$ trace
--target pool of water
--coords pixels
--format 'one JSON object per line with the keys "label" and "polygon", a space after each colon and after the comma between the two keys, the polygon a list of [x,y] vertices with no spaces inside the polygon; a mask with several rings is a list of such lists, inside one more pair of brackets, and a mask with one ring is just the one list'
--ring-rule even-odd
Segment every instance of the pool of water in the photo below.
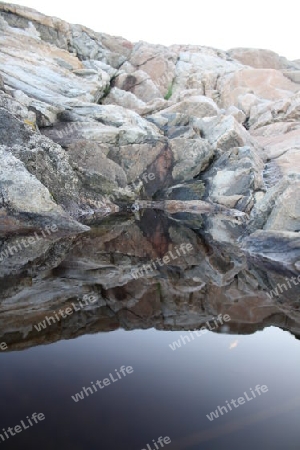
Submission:
{"label": "pool of water", "polygon": [[[300,378],[300,342],[288,332],[275,327],[269,327],[250,335],[236,335],[211,332],[197,335],[175,350],[171,347],[174,342],[188,336],[188,332],[177,331],[137,330],[127,331],[120,329],[110,332],[104,332],[14,352],[0,354],[1,366],[0,378],[1,428],[5,430],[23,422],[35,412],[44,414],[45,419],[21,431],[2,442],[3,448],[12,449],[105,449],[150,449],[162,448],[157,438],[169,437],[171,442],[163,446],[172,449],[263,449],[267,448],[295,450],[299,448]],[[206,415],[239,397],[246,399],[243,404],[236,403],[211,421]],[[111,380],[92,394],[87,388],[107,377]],[[254,390],[257,385],[267,386],[268,391],[258,393]],[[81,391],[85,397],[75,402],[73,397]],[[128,373],[124,369],[125,377],[120,371],[122,366],[132,366]]]}
{"label": "pool of water", "polygon": [[[90,232],[75,236],[50,236],[6,257],[0,266],[0,448],[42,450],[158,450],[163,447],[171,450],[262,449],[298,450],[300,434],[300,322],[299,287],[291,277],[298,275],[291,264],[289,270],[264,258],[248,258],[238,241],[244,232],[242,224],[234,225],[214,219],[210,228],[204,218],[184,216],[172,218],[150,210],[140,215],[109,218],[98,224]],[[13,246],[19,237],[12,236],[1,241],[1,249]],[[297,257],[297,248],[292,250],[292,258]]]}

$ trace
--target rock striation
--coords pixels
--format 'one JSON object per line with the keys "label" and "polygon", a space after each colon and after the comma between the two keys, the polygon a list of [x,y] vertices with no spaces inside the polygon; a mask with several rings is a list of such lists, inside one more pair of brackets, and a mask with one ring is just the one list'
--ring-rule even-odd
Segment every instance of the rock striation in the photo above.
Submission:
{"label": "rock striation", "polygon": [[[41,14],[31,9],[6,3],[0,3],[0,232],[4,235],[13,232],[22,232],[56,222],[61,230],[84,231],[86,226],[137,201],[201,201],[246,213],[249,220],[234,231],[217,215],[205,218],[210,237],[220,243],[242,240],[245,252],[252,255],[251,248],[255,245],[255,254],[263,254],[264,243],[276,246],[280,239],[287,246],[296,241],[300,228],[299,190],[300,176],[300,61],[289,61],[270,51],[238,48],[225,51],[194,45],[174,45],[169,47],[142,42],[134,43]],[[284,253],[280,247],[280,254],[273,253],[271,259],[277,263]],[[289,268],[295,261],[286,261],[288,254],[283,260]],[[179,217],[183,220],[192,220],[186,214]],[[218,210],[210,205],[209,210]]]}

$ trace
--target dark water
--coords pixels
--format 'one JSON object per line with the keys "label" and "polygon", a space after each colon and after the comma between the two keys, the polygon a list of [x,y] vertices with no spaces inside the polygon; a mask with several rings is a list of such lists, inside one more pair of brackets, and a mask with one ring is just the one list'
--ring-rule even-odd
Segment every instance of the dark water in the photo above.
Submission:
{"label": "dark water", "polygon": [[[249,336],[235,336],[210,332],[173,351],[168,345],[180,337],[181,332],[167,332],[150,329],[130,331],[118,330],[32,348],[25,351],[1,354],[1,427],[13,426],[32,413],[44,413],[45,420],[6,441],[2,446],[8,449],[31,448],[58,449],[143,449],[159,437],[170,436],[171,442],[167,448],[186,449],[215,449],[224,448],[241,449],[266,448],[295,450],[299,448],[300,378],[300,342],[288,333],[277,328],[271,327]],[[102,380],[123,365],[133,367],[133,373],[76,403],[70,397],[97,379]],[[211,422],[205,416],[229,400],[238,398],[246,391],[251,399],[250,391],[258,384],[267,385],[268,391]]]}
{"label": "dark water", "polygon": [[[300,433],[300,342],[299,287],[292,287],[281,295],[271,297],[267,294],[290,274],[276,267],[266,269],[264,261],[252,261],[244,255],[237,241],[240,231],[231,226],[215,232],[213,223],[210,233],[203,232],[200,221],[186,222],[151,215],[104,223],[88,233],[73,237],[58,235],[8,259],[0,268],[0,344],[6,342],[8,349],[0,351],[0,443],[2,448],[12,449],[133,450],[156,450],[163,448],[176,450],[255,449],[299,450]],[[191,243],[194,251],[177,259],[144,277],[133,279],[130,275],[132,269],[164,255],[182,243]],[[86,293],[96,295],[96,303],[85,305],[67,317],[38,331],[33,325],[81,300]],[[231,318],[225,325],[199,335],[200,328],[226,314]],[[212,421],[206,417],[214,411],[243,396],[244,403],[225,411]],[[13,436],[8,433],[22,422],[29,426]],[[258,385],[268,387],[266,391],[254,397],[251,392]],[[44,414],[45,418],[35,424],[31,418],[34,412]],[[172,442],[161,447],[158,437],[169,437]],[[94,393],[84,394],[83,388],[90,388],[94,382]],[[132,367],[128,374],[122,375],[121,366]],[[96,382],[106,380],[106,386],[96,388]],[[82,392],[82,399],[76,402],[71,398]],[[172,351],[176,340],[181,346]],[[223,239],[212,239],[219,234]]]}

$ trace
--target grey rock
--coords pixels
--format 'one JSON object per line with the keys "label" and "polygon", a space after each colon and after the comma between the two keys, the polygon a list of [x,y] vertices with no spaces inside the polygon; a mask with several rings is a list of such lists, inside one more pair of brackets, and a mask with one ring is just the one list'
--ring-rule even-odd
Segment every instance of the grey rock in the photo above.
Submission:
{"label": "grey rock", "polygon": [[254,204],[255,192],[264,189],[264,183],[262,175],[263,167],[263,162],[252,148],[248,147],[236,147],[224,153],[216,162],[212,164],[208,171],[202,176],[206,183],[206,195],[213,201],[239,209],[247,212],[251,211]]}
{"label": "grey rock", "polygon": [[[300,119],[299,112],[298,61],[289,61],[272,52],[252,49],[234,49],[228,52],[195,45],[175,45],[168,47],[140,42],[134,44],[120,37],[114,37],[43,15],[29,8],[0,3],[0,136],[3,150],[15,157],[29,174],[50,193],[53,204],[75,215],[105,210],[105,214],[114,210],[112,202],[141,196],[149,201],[156,195],[193,196],[190,185],[203,179],[206,183],[206,198],[228,208],[234,208],[251,213],[250,222],[244,231],[250,233],[257,229],[298,232],[299,214],[297,203],[299,164],[298,152]],[[211,236],[217,238],[218,226],[223,242],[235,235],[215,217],[211,219]],[[145,181],[141,176],[151,172],[155,179]],[[130,190],[130,183],[135,183],[135,188]]]}
{"label": "grey rock", "polygon": [[244,127],[237,122],[234,117],[230,115],[231,116],[221,116],[196,120],[193,123],[195,127],[199,128],[201,135],[211,143],[214,147],[224,151],[229,150],[234,147],[241,147],[246,145],[257,146],[254,140]]}
{"label": "grey rock", "polygon": [[86,231],[88,228],[71,219],[71,217],[59,206],[55,203],[48,190],[32,175],[27,170],[23,163],[12,155],[5,146],[0,146],[1,165],[0,170],[0,203],[2,215],[2,224],[0,228],[2,232],[8,232],[7,225],[11,225],[10,232],[16,229],[32,228],[43,225],[56,224],[60,229],[64,229],[76,231]]}
{"label": "grey rock", "polygon": [[252,261],[256,261],[261,266],[270,269],[284,270],[287,268],[292,272],[298,274],[300,269],[300,238],[299,233],[267,230],[260,230],[255,232],[243,241],[243,247],[245,252]]}

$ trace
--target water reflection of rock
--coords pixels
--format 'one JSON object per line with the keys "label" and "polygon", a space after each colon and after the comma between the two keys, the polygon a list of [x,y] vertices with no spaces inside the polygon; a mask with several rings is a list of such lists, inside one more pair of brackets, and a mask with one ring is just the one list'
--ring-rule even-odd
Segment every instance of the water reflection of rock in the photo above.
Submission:
{"label": "water reflection of rock", "polygon": [[[274,257],[266,262],[266,258],[253,257],[255,248],[253,243],[252,253],[242,251],[236,239],[238,233],[235,228],[224,225],[219,241],[212,240],[216,227],[216,221],[210,227],[208,219],[205,233],[195,225],[195,221],[182,223],[156,211],[146,210],[137,221],[131,216],[110,217],[91,232],[77,236],[56,236],[44,241],[2,263],[1,271],[0,330],[0,342],[5,341],[11,350],[25,348],[100,331],[111,331],[121,327],[128,329],[144,329],[153,327],[160,330],[185,330],[199,328],[214,316],[220,314],[229,314],[232,319],[228,324],[230,333],[247,334],[271,325],[281,327],[300,337],[299,286],[294,286],[278,297],[271,298],[266,294],[277,284],[296,273],[296,262],[297,244],[293,247],[289,271],[281,265],[276,266]],[[33,326],[60,309],[64,310],[86,294],[92,292],[96,294],[99,301],[38,332]],[[192,251],[173,260],[171,265],[159,266],[145,277],[137,279],[132,278],[130,271],[159,258],[182,243],[190,243],[194,247]],[[284,252],[284,245],[281,240],[280,252]],[[224,239],[225,230],[229,237]]]}

